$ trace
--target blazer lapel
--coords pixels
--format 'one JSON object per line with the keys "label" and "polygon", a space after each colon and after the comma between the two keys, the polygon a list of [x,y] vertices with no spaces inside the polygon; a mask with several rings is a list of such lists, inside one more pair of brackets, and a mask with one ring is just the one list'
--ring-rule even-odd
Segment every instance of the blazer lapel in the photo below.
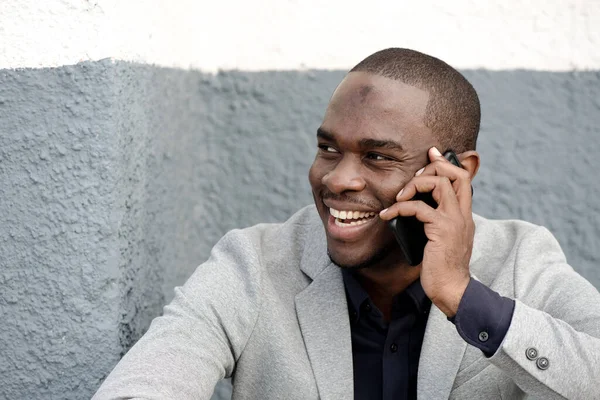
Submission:
{"label": "blazer lapel", "polygon": [[[320,220],[315,218],[313,232],[307,237],[301,262],[301,269],[312,281],[310,285],[296,296],[295,300],[298,319],[321,399],[350,399],[354,397],[351,335],[345,291],[341,271],[327,257],[326,239]],[[466,343],[457,332],[455,327],[436,306],[432,305],[428,320],[420,357],[417,386],[418,398],[425,400],[448,399],[466,348]],[[478,258],[475,246],[471,260]]]}
{"label": "blazer lapel", "polygon": [[345,292],[341,272],[334,264],[330,263],[325,269],[315,277],[312,283],[295,298],[298,319],[321,399],[353,399],[353,372],[351,338],[350,327]]}
{"label": "blazer lapel", "polygon": [[[467,347],[467,343],[458,333],[454,324],[447,320],[446,315],[433,304],[428,320],[420,357],[417,387],[417,399],[448,399]],[[469,267],[473,279],[479,280],[473,272],[477,270],[480,263],[482,254],[478,244],[477,225],[480,217],[474,215],[476,226],[476,233]]]}
{"label": "blazer lapel", "polygon": [[420,357],[417,384],[417,395],[418,399],[434,400],[439,399],[448,399],[466,348],[466,343],[458,333],[454,325],[447,318],[445,314],[432,304],[427,324]]}

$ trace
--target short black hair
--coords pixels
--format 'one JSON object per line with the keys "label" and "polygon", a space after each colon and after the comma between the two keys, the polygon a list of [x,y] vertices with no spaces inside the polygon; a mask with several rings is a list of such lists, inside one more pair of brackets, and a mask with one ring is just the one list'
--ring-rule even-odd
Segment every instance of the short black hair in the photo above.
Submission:
{"label": "short black hair", "polygon": [[417,51],[403,48],[389,48],[377,52],[367,57],[353,68],[350,72],[360,71],[375,74],[396,80],[429,92],[430,95],[426,110],[425,123],[432,131],[446,148],[438,150],[443,151],[450,149],[458,153],[475,149],[480,126],[481,115],[479,98],[474,88],[463,75],[442,60]]}

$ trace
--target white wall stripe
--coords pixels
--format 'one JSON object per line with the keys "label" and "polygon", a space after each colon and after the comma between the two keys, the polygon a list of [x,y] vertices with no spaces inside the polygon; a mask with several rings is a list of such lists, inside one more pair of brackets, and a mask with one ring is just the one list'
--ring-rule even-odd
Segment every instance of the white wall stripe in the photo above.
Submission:
{"label": "white wall stripe", "polygon": [[543,0],[508,0],[495,4],[473,0],[437,1],[375,0],[368,2],[349,0],[264,0],[260,1],[226,0],[208,2],[187,0],[1,0],[0,5],[0,68],[35,67],[51,67],[110,57],[118,59],[175,67],[214,71],[220,69],[266,70],[318,68],[323,69],[347,69],[373,51],[390,46],[411,47],[437,56],[460,68],[513,69],[519,68],[553,71],[600,68],[600,0],[566,0],[558,2]]}

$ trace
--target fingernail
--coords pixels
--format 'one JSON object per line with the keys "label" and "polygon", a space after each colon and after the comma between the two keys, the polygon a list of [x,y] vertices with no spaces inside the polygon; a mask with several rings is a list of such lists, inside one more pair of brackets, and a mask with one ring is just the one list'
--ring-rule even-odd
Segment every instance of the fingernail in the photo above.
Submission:
{"label": "fingernail", "polygon": [[424,167],[420,169],[415,173],[415,176],[419,176],[424,171],[425,167]]}
{"label": "fingernail", "polygon": [[433,150],[432,150],[434,154],[434,155],[438,156],[442,156],[442,155],[439,150],[435,147],[433,147]]}
{"label": "fingernail", "polygon": [[381,211],[380,210],[380,215],[381,215],[387,212],[388,209],[387,208],[385,209]]}

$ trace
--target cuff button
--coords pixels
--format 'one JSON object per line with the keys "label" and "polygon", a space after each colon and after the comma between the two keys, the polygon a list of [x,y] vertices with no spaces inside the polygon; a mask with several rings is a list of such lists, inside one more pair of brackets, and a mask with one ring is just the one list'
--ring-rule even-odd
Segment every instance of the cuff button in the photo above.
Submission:
{"label": "cuff button", "polygon": [[489,338],[489,334],[485,331],[481,331],[483,332],[480,332],[478,337],[481,342],[486,342]]}
{"label": "cuff button", "polygon": [[539,357],[541,358],[537,359],[536,364],[539,370],[544,370],[548,369],[549,365],[549,360],[545,357]]}
{"label": "cuff button", "polygon": [[526,355],[527,359],[532,360],[532,361],[537,359],[538,357],[538,352],[536,348],[531,347],[526,350]]}

